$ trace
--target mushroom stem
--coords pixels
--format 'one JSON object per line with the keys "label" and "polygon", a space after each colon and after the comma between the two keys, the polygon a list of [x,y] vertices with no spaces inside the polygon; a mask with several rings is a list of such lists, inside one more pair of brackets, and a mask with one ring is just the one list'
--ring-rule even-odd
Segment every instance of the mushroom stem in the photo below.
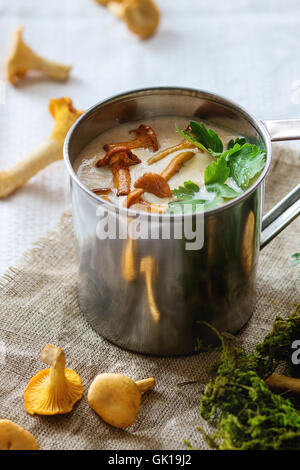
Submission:
{"label": "mushroom stem", "polygon": [[125,167],[119,166],[121,167],[112,167],[111,170],[113,174],[113,177],[114,185],[117,189],[117,195],[120,196],[128,195],[130,191],[131,185],[131,179],[130,172],[128,168],[129,167]]}
{"label": "mushroom stem", "polygon": [[6,197],[24,185],[35,175],[41,170],[50,164],[60,159],[61,157],[61,148],[57,141],[49,139],[26,157],[6,171],[0,172],[0,198]]}
{"label": "mushroom stem", "polygon": [[193,157],[194,157],[195,153],[190,151],[185,151],[174,157],[169,164],[163,171],[161,174],[162,178],[163,177],[168,181],[178,172],[185,163]]}
{"label": "mushroom stem", "polygon": [[278,373],[273,373],[271,376],[266,379],[266,382],[269,387],[276,390],[280,391],[285,392],[289,391],[298,394],[300,394],[300,379],[285,376],[277,374]]}
{"label": "mushroom stem", "polygon": [[166,213],[166,207],[159,204],[150,203],[150,202],[143,200],[141,200],[137,203],[148,212],[153,213],[162,214]]}
{"label": "mushroom stem", "polygon": [[173,153],[177,151],[183,150],[187,150],[195,147],[193,144],[187,141],[186,141],[181,142],[181,143],[163,150],[157,153],[151,157],[148,161],[148,165],[151,165],[159,161]]}
{"label": "mushroom stem", "polygon": [[68,77],[72,66],[63,65],[43,58],[36,54],[32,54],[32,68],[42,72],[49,77],[53,79],[61,81],[65,81]]}
{"label": "mushroom stem", "polygon": [[128,208],[129,208],[134,204],[139,201],[140,197],[143,195],[144,191],[143,189],[134,189],[134,190],[130,192],[126,200],[125,206]]}
{"label": "mushroom stem", "polygon": [[96,168],[102,167],[109,166],[113,174],[114,186],[116,187],[118,196],[128,195],[130,191],[131,183],[131,179],[130,172],[128,167],[142,162],[136,155],[131,152],[131,150],[124,146],[119,146],[110,149],[105,156],[96,163]]}
{"label": "mushroom stem", "polygon": [[45,346],[41,354],[41,358],[44,363],[50,365],[50,383],[58,384],[61,380],[65,381],[65,355],[64,351],[60,348],[50,344]]}
{"label": "mushroom stem", "polygon": [[155,386],[155,380],[152,376],[151,378],[149,378],[141,380],[135,382],[139,389],[141,393],[143,393],[153,389]]}
{"label": "mushroom stem", "polygon": [[120,19],[123,20],[124,18],[124,4],[123,6],[122,2],[114,1],[110,1],[107,3],[107,7],[109,11]]}
{"label": "mushroom stem", "polygon": [[49,344],[43,348],[41,355],[41,360],[46,364],[50,365],[50,369],[44,369],[34,376],[28,384],[24,394],[25,407],[27,412],[32,415],[36,414],[43,415],[52,415],[69,413],[77,401],[80,400],[83,394],[83,389],[81,379],[76,372],[65,367],[66,363],[65,354],[61,348]]}
{"label": "mushroom stem", "polygon": [[33,51],[23,42],[22,37],[23,27],[18,27],[14,33],[12,49],[6,64],[6,72],[7,80],[15,86],[19,79],[26,75],[27,71],[34,70],[42,72],[49,77],[53,79],[63,81],[67,79],[70,73],[71,67],[48,60],[40,56]]}
{"label": "mushroom stem", "polygon": [[41,170],[50,164],[63,158],[62,151],[64,140],[69,129],[82,113],[74,108],[70,98],[50,99],[49,110],[55,120],[55,125],[51,136],[41,145],[22,160],[6,171],[0,172],[0,198],[6,197],[22,186]]}

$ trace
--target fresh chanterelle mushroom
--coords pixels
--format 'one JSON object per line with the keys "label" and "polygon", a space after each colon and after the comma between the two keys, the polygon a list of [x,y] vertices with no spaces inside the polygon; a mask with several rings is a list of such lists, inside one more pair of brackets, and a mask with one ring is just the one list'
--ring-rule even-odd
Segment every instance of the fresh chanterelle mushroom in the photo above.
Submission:
{"label": "fresh chanterelle mushroom", "polygon": [[50,368],[40,371],[36,376],[32,378],[27,387],[24,395],[26,411],[30,414],[49,415],[64,414],[69,413],[73,408],[74,404],[82,398],[83,390],[81,379],[78,374],[74,371],[65,367],[65,354],[62,349],[53,345],[49,344],[43,350],[41,354],[42,361],[50,366]]}
{"label": "fresh chanterelle mushroom", "polygon": [[55,126],[52,135],[41,145],[38,148],[9,169],[0,173],[0,198],[6,197],[21,187],[42,169],[54,162],[63,158],[63,144],[67,133],[70,128],[82,113],[74,108],[70,98],[61,98],[59,99],[51,99],[49,107],[50,112],[55,120]]}
{"label": "fresh chanterelle mushroom", "polygon": [[15,423],[11,421],[7,420],[0,420],[0,451],[11,450],[39,450],[39,447],[33,435]]}
{"label": "fresh chanterelle mushroom", "polygon": [[266,382],[269,387],[280,392],[291,392],[300,395],[300,379],[286,376],[275,373],[274,373],[266,379]]}
{"label": "fresh chanterelle mushroom", "polygon": [[124,21],[127,25],[128,29],[138,36],[142,39],[146,39],[154,35],[160,22],[160,12],[157,6],[153,0],[114,0],[110,1],[102,0],[97,0],[100,4],[104,5],[115,15]]}
{"label": "fresh chanterelle mushroom", "polygon": [[107,423],[117,428],[124,429],[131,426],[135,421],[138,415],[141,402],[141,394],[154,388],[155,384],[155,378],[150,378],[135,382],[129,378],[122,374],[112,373],[104,373],[98,375],[91,384],[88,393],[88,401],[91,408]]}
{"label": "fresh chanterelle mushroom", "polygon": [[64,81],[69,77],[71,66],[61,64],[50,61],[38,55],[27,46],[23,41],[22,37],[23,27],[18,27],[14,33],[12,48],[7,60],[6,67],[6,75],[7,79],[11,84],[16,85],[18,81],[26,75],[28,71],[37,71],[41,72],[50,78],[57,80]]}

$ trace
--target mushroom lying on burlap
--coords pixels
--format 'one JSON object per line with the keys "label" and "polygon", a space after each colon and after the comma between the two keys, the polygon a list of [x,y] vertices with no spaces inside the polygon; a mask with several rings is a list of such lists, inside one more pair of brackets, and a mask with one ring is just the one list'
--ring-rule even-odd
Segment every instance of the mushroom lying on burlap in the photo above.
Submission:
{"label": "mushroom lying on burlap", "polygon": [[96,163],[96,168],[105,167],[109,167],[112,172],[114,181],[114,185],[117,190],[117,195],[120,196],[128,195],[130,191],[131,183],[131,178],[129,168],[129,166],[135,165],[141,163],[141,160],[135,155],[127,147],[121,146],[112,148],[105,156]]}
{"label": "mushroom lying on burlap", "polygon": [[157,6],[153,0],[113,0],[109,1],[105,0],[95,0],[100,4],[105,6],[115,15],[124,21],[127,25],[128,29],[142,39],[146,39],[154,35],[158,27],[160,20],[160,12]]}
{"label": "mushroom lying on burlap", "polygon": [[131,426],[135,421],[138,415],[141,402],[142,393],[154,388],[155,384],[155,378],[150,378],[135,382],[129,378],[122,374],[112,373],[104,373],[98,375],[89,387],[88,396],[88,401],[91,408],[107,423],[117,428],[124,429]]}
{"label": "mushroom lying on burlap", "polygon": [[33,435],[15,423],[9,420],[0,420],[0,451],[7,450],[13,450],[11,451],[20,450],[39,450],[39,447]]}
{"label": "mushroom lying on burlap", "polygon": [[62,349],[50,344],[45,346],[41,354],[42,361],[51,367],[41,371],[31,379],[25,391],[24,398],[26,411],[30,414],[49,415],[65,414],[70,412],[77,401],[81,399],[84,391],[81,380],[78,374],[74,371],[65,367],[65,354]]}
{"label": "mushroom lying on burlap", "polygon": [[83,112],[75,109],[70,98],[50,99],[49,111],[55,120],[55,126],[52,135],[41,145],[38,148],[9,169],[5,171],[0,172],[0,198],[6,197],[21,187],[26,183],[41,170],[52,163],[63,158],[63,144],[67,133],[73,124]]}
{"label": "mushroom lying on burlap", "polygon": [[37,71],[41,72],[50,78],[61,81],[65,81],[69,77],[71,66],[69,66],[50,61],[40,56],[24,43],[22,37],[23,27],[18,27],[14,33],[12,48],[7,60],[6,67],[6,75],[7,79],[11,84],[16,85],[21,78],[25,77],[28,71]]}
{"label": "mushroom lying on burlap", "polygon": [[289,392],[294,393],[300,395],[300,379],[286,376],[275,373],[274,373],[266,379],[266,382],[269,387],[279,392]]}

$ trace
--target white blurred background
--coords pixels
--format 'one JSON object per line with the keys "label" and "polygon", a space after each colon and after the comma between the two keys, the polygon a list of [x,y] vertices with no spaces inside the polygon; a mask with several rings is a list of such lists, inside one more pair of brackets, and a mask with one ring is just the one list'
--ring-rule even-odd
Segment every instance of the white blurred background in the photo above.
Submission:
{"label": "white blurred background", "polygon": [[[52,131],[53,123],[48,111],[48,101],[50,97],[71,96],[77,108],[85,109],[110,95],[135,88],[160,85],[174,85],[201,88],[224,95],[238,102],[259,118],[268,119],[300,118],[300,0],[182,0],[156,0],[162,12],[162,21],[158,32],[152,39],[141,41],[127,30],[125,25],[93,0],[0,0],[0,48],[1,74],[4,79],[3,68],[14,28],[19,25],[25,25],[24,40],[38,53],[50,59],[73,65],[71,79],[63,84],[45,80],[28,79],[17,88],[5,84],[5,103],[0,104],[0,170],[4,170],[48,137]],[[58,162],[49,167],[34,178],[22,189],[7,199],[0,200],[0,273],[4,272],[34,241],[55,224],[64,208],[69,205],[69,184],[63,162]]]}

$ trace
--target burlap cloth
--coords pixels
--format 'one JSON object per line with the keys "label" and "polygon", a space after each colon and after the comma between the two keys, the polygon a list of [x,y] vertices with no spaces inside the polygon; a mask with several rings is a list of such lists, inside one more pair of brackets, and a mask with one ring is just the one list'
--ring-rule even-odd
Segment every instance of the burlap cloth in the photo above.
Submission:
{"label": "burlap cloth", "polygon": [[[36,243],[33,249],[25,254],[18,266],[10,269],[0,281],[0,417],[13,420],[32,432],[43,449],[183,449],[182,437],[188,438],[197,448],[207,448],[196,427],[201,421],[198,412],[201,393],[208,379],[206,368],[216,358],[216,353],[206,353],[184,358],[153,358],[126,352],[111,344],[96,334],[84,319],[78,307],[76,283],[76,258],[72,227],[71,213],[67,212],[63,216],[58,227]],[[299,250],[299,234],[300,220],[298,219],[262,251],[259,265],[257,306],[253,316],[240,335],[243,342],[250,348],[270,330],[275,314],[287,316],[300,294],[296,281],[296,270],[289,267],[291,254]],[[24,409],[23,400],[24,390],[30,378],[43,368],[40,358],[41,349],[47,342],[61,346],[66,351],[67,365],[77,371],[82,378],[85,389],[85,395],[73,411],[67,415],[53,417],[29,416]],[[153,375],[157,381],[155,391],[146,394],[143,398],[139,418],[129,430],[117,430],[107,425],[89,408],[86,395],[88,387],[96,374],[103,371],[122,372],[136,380]],[[299,181],[300,157],[293,151],[284,151],[279,146],[275,152],[271,171],[267,179],[265,210],[269,209],[294,187]],[[199,384],[177,388],[177,383],[198,380]]]}

